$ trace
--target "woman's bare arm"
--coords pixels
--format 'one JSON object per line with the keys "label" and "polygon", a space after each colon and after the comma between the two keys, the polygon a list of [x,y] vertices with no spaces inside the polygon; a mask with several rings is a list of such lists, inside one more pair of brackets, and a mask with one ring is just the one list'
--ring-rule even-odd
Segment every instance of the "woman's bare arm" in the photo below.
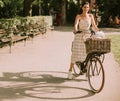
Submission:
{"label": "woman's bare arm", "polygon": [[75,21],[73,33],[76,33],[78,30],[78,26],[80,18],[80,15],[77,15],[75,19]]}
{"label": "woman's bare arm", "polygon": [[92,26],[95,31],[99,31],[99,29],[96,24],[94,18],[92,14],[90,14],[92,25]]}

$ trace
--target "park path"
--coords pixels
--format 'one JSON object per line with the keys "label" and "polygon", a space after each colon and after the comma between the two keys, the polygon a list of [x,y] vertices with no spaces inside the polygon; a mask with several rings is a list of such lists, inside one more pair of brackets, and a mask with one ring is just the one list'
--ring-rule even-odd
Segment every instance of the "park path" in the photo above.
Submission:
{"label": "park path", "polygon": [[[12,52],[10,55],[9,51],[9,47],[5,47],[0,49],[0,70],[1,74],[0,79],[0,101],[68,101],[66,100],[73,101],[107,101],[119,101],[120,99],[120,95],[119,97],[120,91],[119,87],[120,85],[120,68],[119,64],[115,61],[114,56],[112,52],[107,54],[106,55],[104,63],[105,75],[105,84],[104,88],[101,93],[95,94],[91,92],[87,81],[86,80],[85,76],[81,76],[77,78],[74,80],[68,80],[67,78],[67,74],[70,61],[71,49],[71,43],[73,39],[72,28],[70,27],[57,27],[56,26],[55,31],[48,31],[46,37],[40,35],[36,36],[33,40],[27,40],[26,46],[25,47],[23,42],[17,43],[12,47]],[[102,29],[105,30],[105,34],[109,34],[109,30]],[[117,31],[111,33],[118,33]]]}

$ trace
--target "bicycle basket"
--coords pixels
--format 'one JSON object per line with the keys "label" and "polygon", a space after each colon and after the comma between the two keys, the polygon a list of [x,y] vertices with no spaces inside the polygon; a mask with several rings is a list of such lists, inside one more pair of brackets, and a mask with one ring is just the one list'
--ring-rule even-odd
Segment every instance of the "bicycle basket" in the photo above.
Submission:
{"label": "bicycle basket", "polygon": [[86,47],[86,52],[87,54],[92,53],[109,53],[111,50],[111,40],[109,39],[103,39],[95,38],[91,39],[93,38],[88,38],[85,43]]}

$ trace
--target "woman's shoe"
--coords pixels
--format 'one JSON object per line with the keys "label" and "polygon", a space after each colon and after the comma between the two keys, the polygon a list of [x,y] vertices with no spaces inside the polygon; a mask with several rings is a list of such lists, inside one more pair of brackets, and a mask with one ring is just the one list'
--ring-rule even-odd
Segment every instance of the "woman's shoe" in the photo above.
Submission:
{"label": "woman's shoe", "polygon": [[72,74],[72,72],[68,72],[68,79],[73,79],[74,77]]}

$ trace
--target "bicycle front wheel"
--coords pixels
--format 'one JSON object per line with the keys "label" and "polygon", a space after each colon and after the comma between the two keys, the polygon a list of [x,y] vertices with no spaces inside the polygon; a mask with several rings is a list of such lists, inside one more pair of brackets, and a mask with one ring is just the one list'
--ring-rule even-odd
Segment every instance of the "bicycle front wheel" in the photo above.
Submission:
{"label": "bicycle front wheel", "polygon": [[87,71],[88,81],[90,86],[93,92],[98,93],[102,90],[104,85],[105,77],[104,69],[102,63],[98,57],[93,57],[93,58],[89,60],[88,73]]}

